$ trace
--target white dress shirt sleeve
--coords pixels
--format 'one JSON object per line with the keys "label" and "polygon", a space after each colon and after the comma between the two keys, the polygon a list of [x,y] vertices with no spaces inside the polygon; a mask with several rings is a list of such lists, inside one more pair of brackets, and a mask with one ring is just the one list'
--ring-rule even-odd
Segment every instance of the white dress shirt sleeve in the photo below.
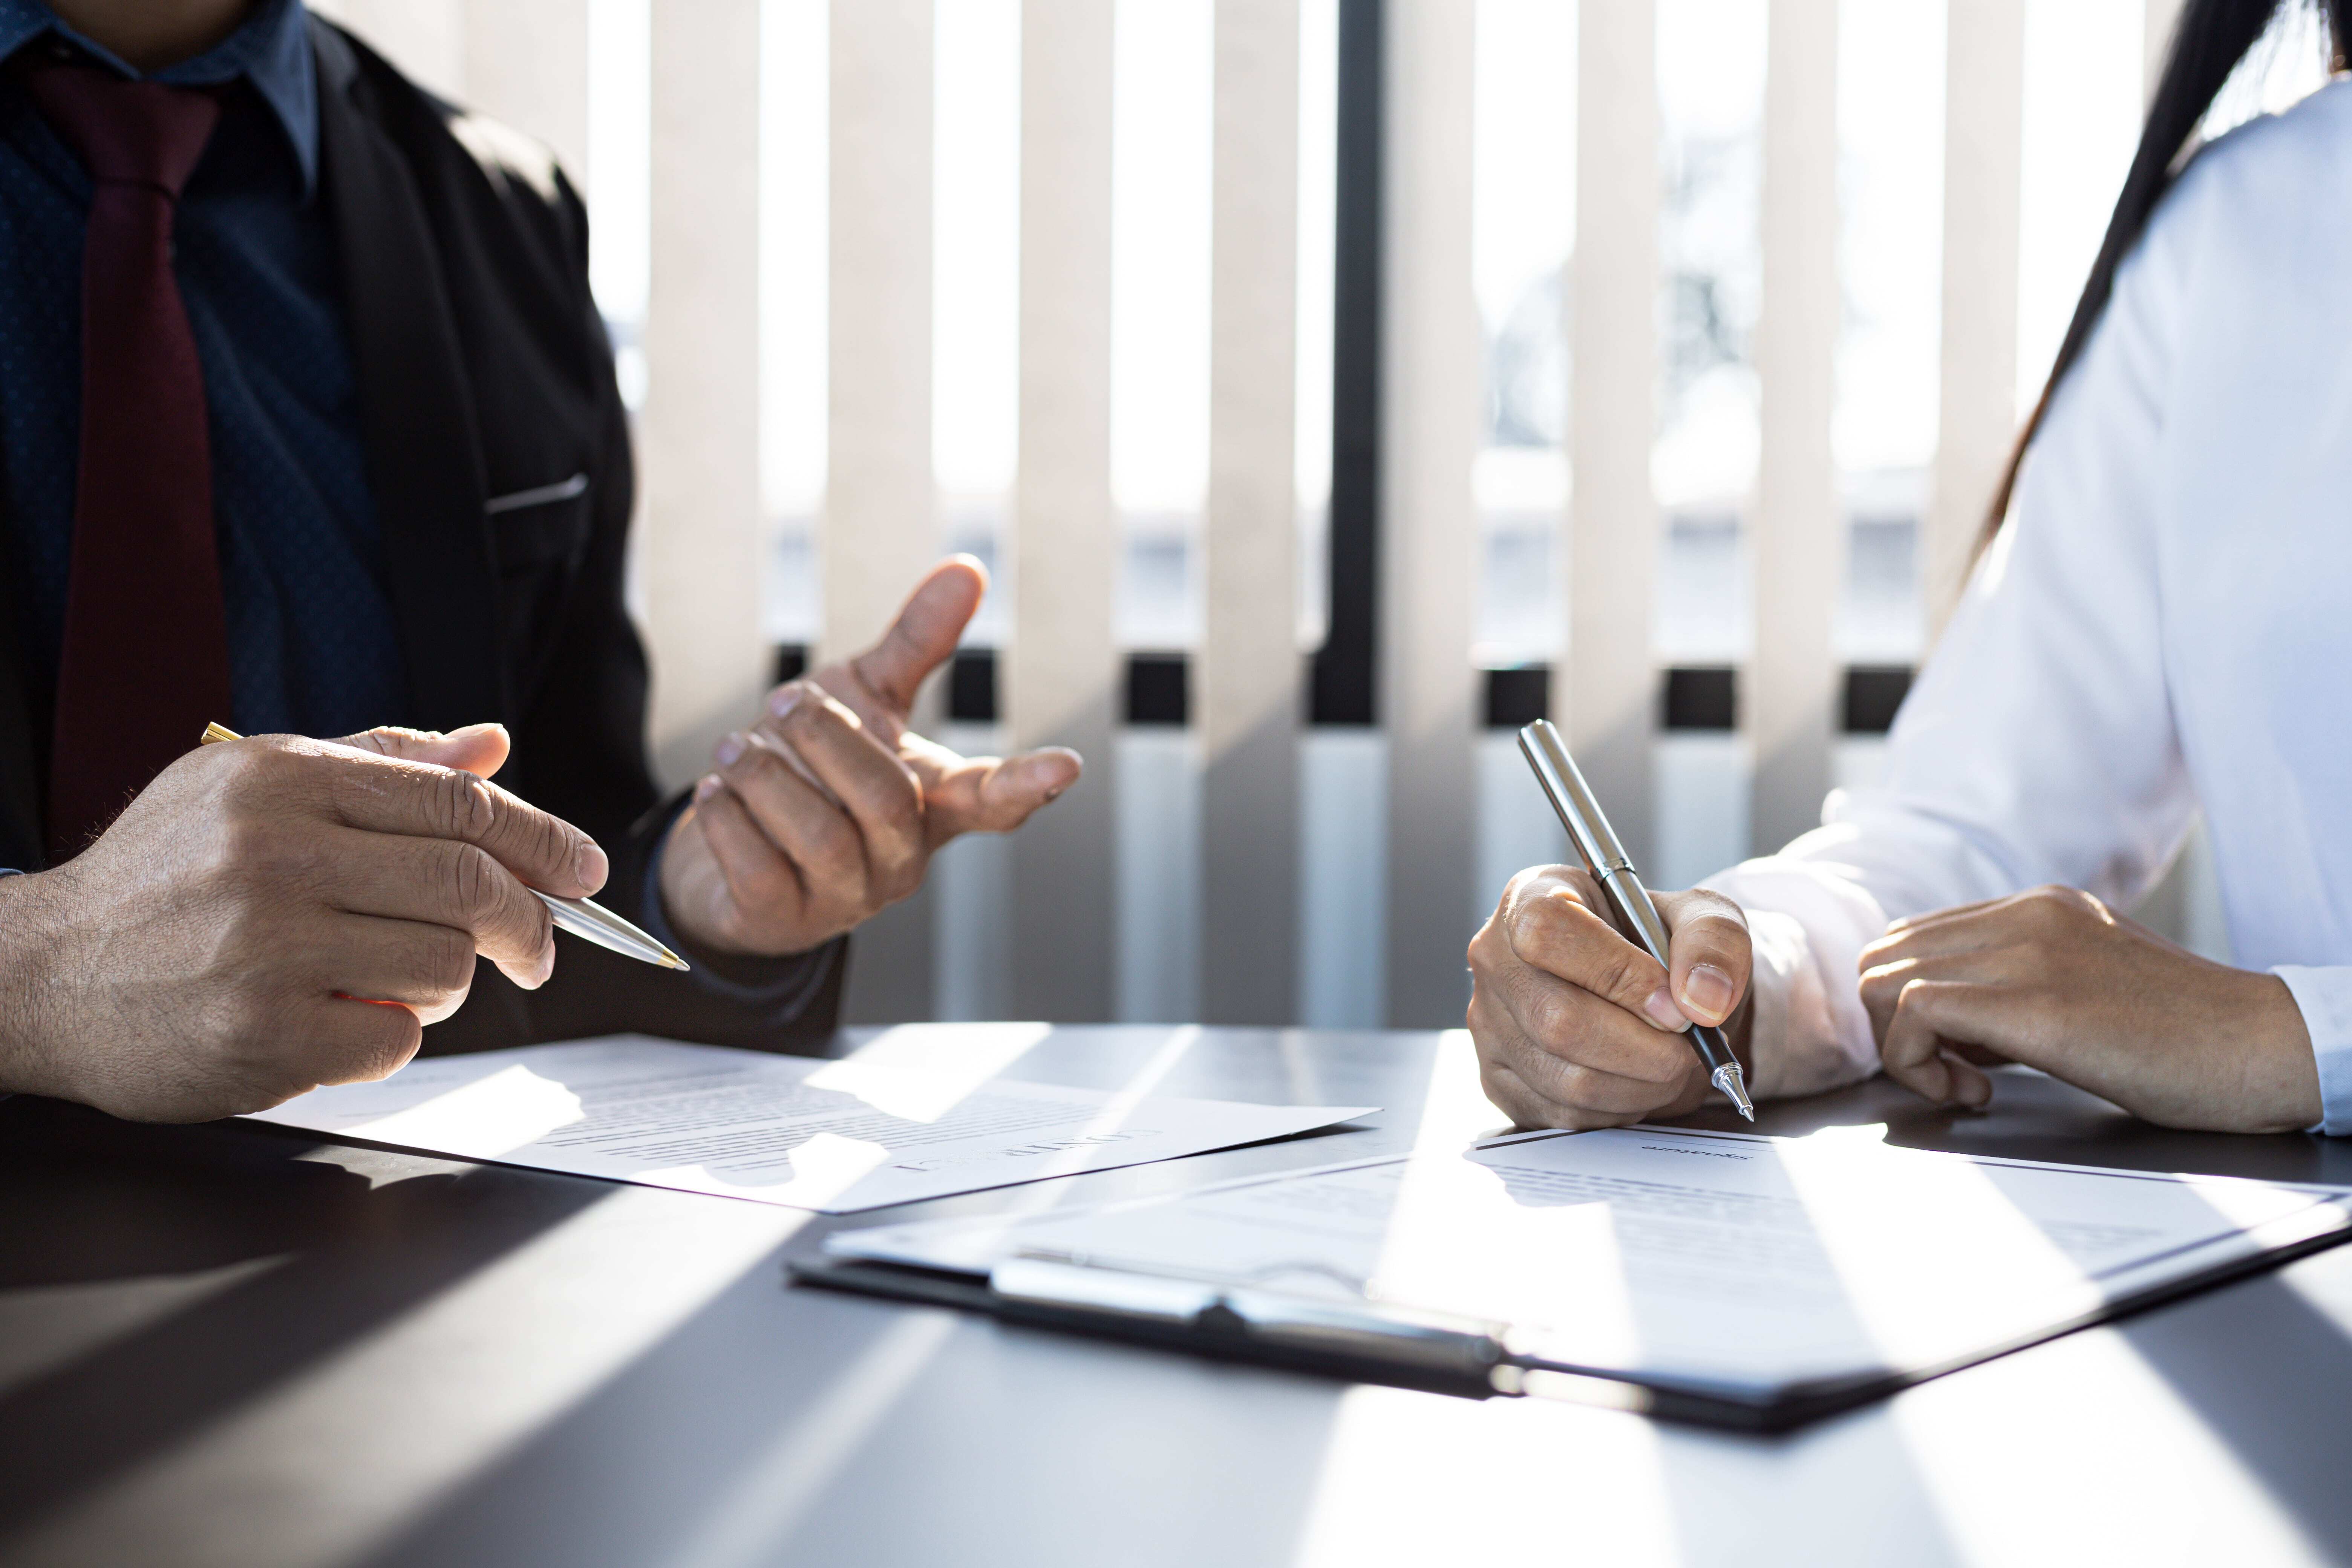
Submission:
{"label": "white dress shirt sleeve", "polygon": [[2311,1130],[2333,1136],[2352,1135],[2352,966],[2322,967],[2279,965],[2272,970],[2285,983],[2300,1011],[2314,1047],[2322,1099],[2323,1120]]}
{"label": "white dress shirt sleeve", "polygon": [[1830,795],[1822,827],[1708,882],[1748,910],[1756,950],[1755,1088],[1767,1095],[1811,1092],[1863,1078],[1876,1068],[1876,1048],[1857,994],[1857,955],[1892,920],[2058,882],[2127,905],[2159,875],[2188,833],[2196,808],[2166,695],[2153,542],[2172,321],[2195,259],[2187,178],[2118,279],[2112,302],[2087,351],[2060,390],[2023,471],[2011,522],[1984,558],[1895,725],[1882,785]]}

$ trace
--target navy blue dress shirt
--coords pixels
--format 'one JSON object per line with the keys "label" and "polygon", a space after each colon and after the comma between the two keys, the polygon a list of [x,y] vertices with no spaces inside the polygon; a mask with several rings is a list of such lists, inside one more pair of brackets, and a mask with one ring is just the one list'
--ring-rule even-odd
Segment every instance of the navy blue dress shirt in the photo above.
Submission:
{"label": "navy blue dress shirt", "polygon": [[[331,736],[404,720],[407,683],[366,470],[353,360],[346,332],[335,239],[320,193],[316,68],[300,0],[262,0],[236,32],[203,56],[153,74],[158,82],[224,88],[222,121],[179,201],[174,266],[199,354],[209,408],[214,497],[227,623],[235,729]],[[0,68],[0,513],[7,579],[15,584],[27,677],[41,690],[54,690],[66,612],[79,439],[81,256],[91,182],[8,70]],[[0,0],[0,60],[62,40],[97,64],[136,77],[128,66],[65,26],[39,0]],[[158,679],[170,679],[169,650],[157,649]]]}

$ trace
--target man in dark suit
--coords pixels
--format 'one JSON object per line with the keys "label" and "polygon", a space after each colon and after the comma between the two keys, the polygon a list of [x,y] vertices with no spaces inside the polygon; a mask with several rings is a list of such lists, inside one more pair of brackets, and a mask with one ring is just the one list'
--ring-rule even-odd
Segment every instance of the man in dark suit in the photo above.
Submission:
{"label": "man in dark suit", "polygon": [[[625,416],[586,275],[586,215],[562,174],[531,144],[425,95],[362,44],[285,0],[0,0],[0,1090],[52,1093],[133,1117],[187,1120],[260,1108],[319,1084],[383,1075],[414,1055],[627,1029],[770,1047],[832,1026],[850,927],[920,883],[930,852],[960,831],[1011,829],[1076,780],[1074,753],[964,760],[905,729],[917,684],[950,652],[985,584],[968,561],[936,568],[874,650],[775,691],[687,796],[660,800],[644,756],[645,658],[621,601],[632,479]],[[560,955],[534,889],[598,898],[689,956],[685,977],[574,942]],[[256,738],[190,751],[213,718]]]}

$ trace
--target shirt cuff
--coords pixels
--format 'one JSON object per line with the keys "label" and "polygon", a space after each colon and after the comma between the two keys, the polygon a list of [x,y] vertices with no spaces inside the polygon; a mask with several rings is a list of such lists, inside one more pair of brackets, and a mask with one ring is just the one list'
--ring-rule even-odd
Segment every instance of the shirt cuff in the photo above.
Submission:
{"label": "shirt cuff", "polygon": [[1816,1094],[1866,1079],[1878,1068],[1876,1045],[1858,993],[1855,960],[1862,947],[1885,930],[1885,917],[1874,899],[1833,870],[1783,857],[1767,857],[1743,863],[1700,884],[1738,903],[1747,915],[1753,953],[1749,1087],[1758,1099]]}
{"label": "shirt cuff", "polygon": [[2352,967],[2276,966],[2271,971],[2287,985],[2302,1015],[2313,1046],[2322,1099],[2322,1120],[2312,1131],[2332,1136],[2352,1135]]}
{"label": "shirt cuff", "polygon": [[776,957],[727,955],[717,960],[680,939],[668,921],[661,894],[661,871],[668,837],[667,823],[647,852],[641,887],[639,924],[665,946],[694,958],[687,981],[714,997],[751,1009],[779,1010],[797,1016],[822,990],[846,947],[846,940],[838,938],[810,952]]}
{"label": "shirt cuff", "polygon": [[[26,875],[21,869],[0,868],[0,877],[9,877]],[[13,1098],[11,1094],[5,1092],[0,1092],[0,1101],[4,1101],[9,1098]]]}

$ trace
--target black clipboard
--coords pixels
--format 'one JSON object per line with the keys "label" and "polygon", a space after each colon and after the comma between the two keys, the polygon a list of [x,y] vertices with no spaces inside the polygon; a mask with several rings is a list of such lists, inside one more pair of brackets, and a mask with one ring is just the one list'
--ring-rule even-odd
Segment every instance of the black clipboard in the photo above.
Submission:
{"label": "black clipboard", "polygon": [[[1197,1356],[1475,1398],[1545,1397],[1631,1411],[1670,1421],[1753,1432],[1781,1432],[1865,1405],[1938,1376],[2263,1271],[2352,1238],[2352,1216],[2338,1204],[2324,1203],[2239,1233],[2253,1244],[2252,1251],[2105,1300],[2093,1308],[1931,1363],[1880,1366],[1845,1375],[1765,1385],[1717,1384],[1548,1359],[1516,1346],[1510,1324],[1367,1302],[1337,1302],[1203,1277],[1157,1274],[1021,1254],[973,1268],[929,1267],[873,1258],[822,1256],[788,1261],[787,1275],[796,1284],[982,1313],[1006,1323],[1164,1348]],[[1220,1186],[1284,1180],[1275,1175]]]}

